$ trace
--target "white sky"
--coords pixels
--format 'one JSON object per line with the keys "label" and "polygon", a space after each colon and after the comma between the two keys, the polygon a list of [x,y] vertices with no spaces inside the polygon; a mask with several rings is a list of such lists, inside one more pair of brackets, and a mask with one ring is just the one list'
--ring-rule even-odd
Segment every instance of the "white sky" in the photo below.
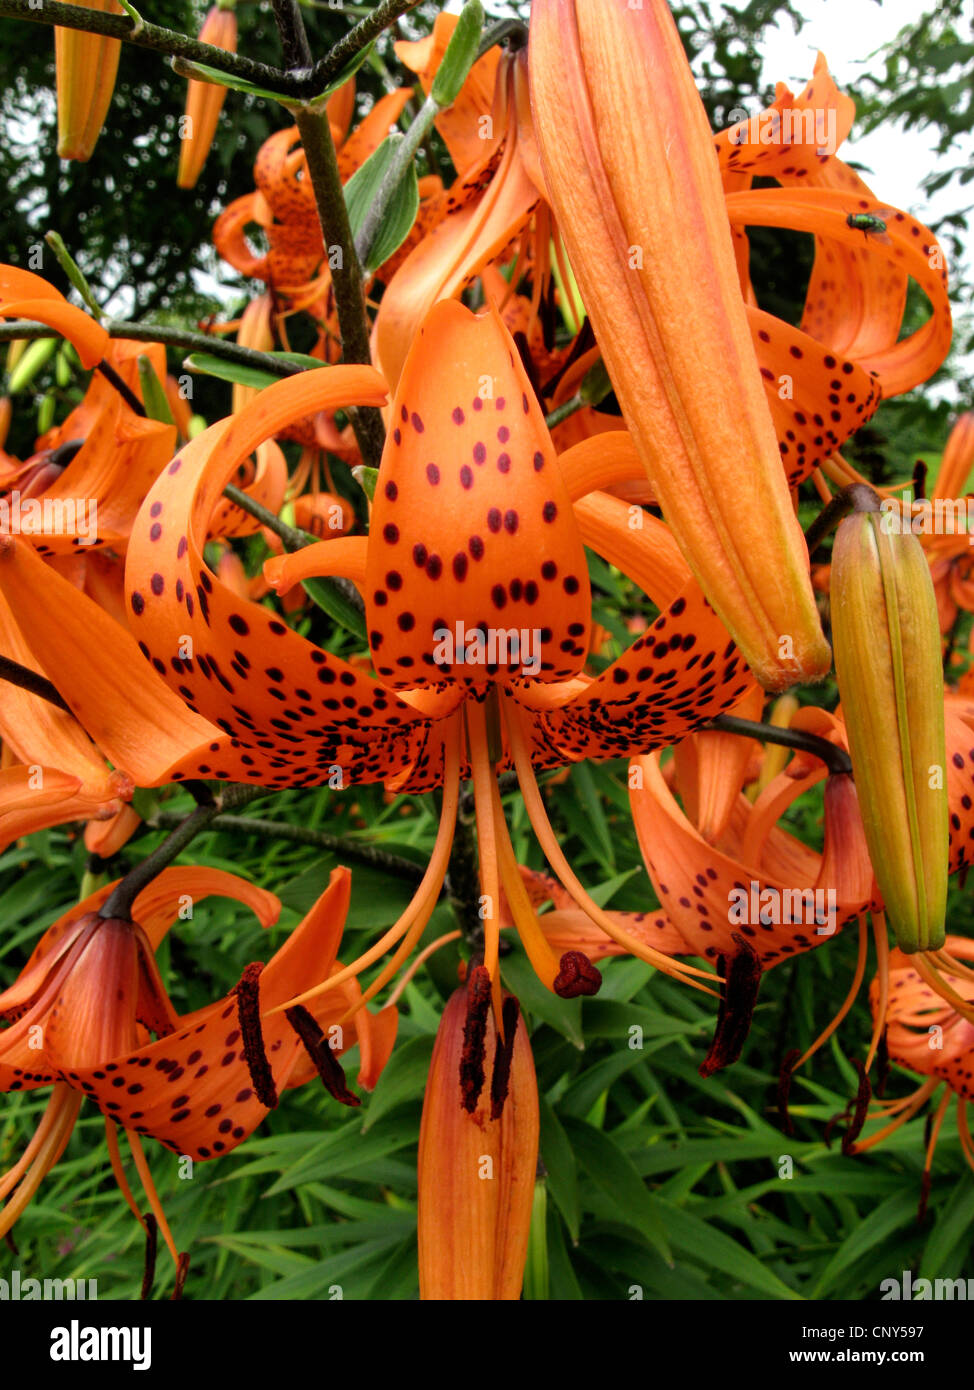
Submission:
{"label": "white sky", "polygon": [[[822,49],[840,90],[860,80],[864,69],[880,70],[881,58],[870,61],[904,27],[915,20],[921,7],[913,0],[805,0],[801,8],[809,16],[799,36],[786,19],[775,29],[766,31],[764,77],[771,82],[781,80],[797,89],[810,75],[817,50]],[[924,221],[955,208],[960,197],[956,185],[925,201],[919,181],[944,159],[934,153],[936,130],[906,130],[898,123],[894,139],[889,126],[881,126],[865,137],[857,134],[856,125],[842,151],[872,170],[867,178],[883,201],[910,211]],[[974,136],[969,135],[948,162],[953,165],[974,158]],[[969,200],[974,202],[974,190],[969,187]]]}
{"label": "white sky", "polygon": [[[930,6],[922,0],[798,0],[796,7],[806,18],[802,30],[796,36],[792,22],[784,15],[775,28],[768,27],[762,40],[765,57],[762,77],[769,87],[779,80],[799,91],[811,74],[817,51],[823,51],[839,88],[844,90],[862,79],[864,71],[883,72],[882,49]],[[905,210],[927,223],[974,202],[974,182],[961,189],[955,181],[928,199],[921,189],[921,179],[935,169],[974,162],[974,133],[970,132],[945,156],[936,154],[937,128],[906,130],[901,122],[883,124],[867,136],[858,133],[856,125],[839,153],[862,168],[863,175],[881,201]],[[485,0],[485,10],[499,17],[512,14],[512,8],[503,0]],[[974,239],[968,243],[963,269],[967,280],[974,280]],[[449,0],[448,10],[462,9],[462,0]],[[946,385],[944,394],[953,399],[954,388]],[[715,8],[723,1],[711,0]],[[974,375],[974,357],[969,368]]]}

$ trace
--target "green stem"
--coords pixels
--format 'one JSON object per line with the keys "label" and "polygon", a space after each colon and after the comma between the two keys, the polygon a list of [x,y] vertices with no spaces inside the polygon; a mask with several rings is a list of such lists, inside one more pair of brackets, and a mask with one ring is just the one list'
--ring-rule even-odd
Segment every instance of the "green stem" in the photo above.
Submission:
{"label": "green stem", "polygon": [[313,58],[303,20],[297,0],[272,0],[273,9],[282,45],[285,66],[289,71],[310,70],[313,66]]}
{"label": "green stem", "polygon": [[279,90],[283,96],[294,98],[298,84],[294,78],[269,65],[240,56],[158,25],[144,23],[141,30],[128,15],[119,15],[62,3],[58,0],[46,0],[39,6],[29,0],[0,0],[0,17],[8,17],[94,33],[114,38],[173,57],[181,57],[241,78],[264,88]]}
{"label": "green stem", "polygon": [[728,715],[719,715],[702,725],[701,729],[735,734],[810,753],[826,764],[830,773],[834,775],[852,775],[852,765],[848,754],[841,748],[820,737],[804,731],[773,726]]}
{"label": "green stem", "polygon": [[521,20],[510,18],[499,20],[485,30],[478,52],[478,60],[486,54],[490,48],[509,39],[514,41],[510,44],[510,48],[521,48],[526,44],[528,36],[528,28]]}
{"label": "green stem", "polygon": [[854,483],[836,493],[804,534],[810,560],[819,546],[849,513],[855,512],[879,511],[879,500],[877,494],[866,484]]}
{"label": "green stem", "polygon": [[[294,375],[305,369],[273,355],[225,341],[221,338],[167,325],[133,323],[113,319],[105,325],[110,337],[165,345],[204,353],[282,377]],[[0,342],[22,339],[57,338],[61,336],[58,331],[45,325],[23,320],[13,320],[0,323]]]}
{"label": "green stem", "polygon": [[142,418],[147,418],[147,413],[141,401],[128,386],[109,362],[103,360],[96,364],[96,369],[113,387],[133,412],[133,413]]}
{"label": "green stem", "polygon": [[[333,269],[332,282],[345,362],[370,366],[371,358],[362,269],[356,252],[329,122],[326,114],[303,109],[296,112],[296,121],[304,150],[325,246],[330,254],[337,248],[341,257],[340,267]],[[365,464],[379,467],[385,440],[385,432],[381,414],[376,408],[357,408],[348,412]]]}
{"label": "green stem", "polygon": [[575,395],[554,409],[546,418],[546,424],[549,430],[553,429],[563,421],[589,404],[577,392]]}
{"label": "green stem", "polygon": [[312,94],[325,88],[360,51],[374,40],[381,33],[418,4],[420,0],[384,0],[374,10],[334,45],[326,56],[313,66],[310,77],[304,83],[307,92]]}
{"label": "green stem", "polygon": [[[241,816],[215,815],[208,826],[215,830],[230,829],[262,836],[270,836],[320,848],[336,853],[339,857],[354,860],[391,873],[412,882],[420,883],[424,872],[423,867],[411,861],[373,846],[315,829],[282,821]],[[155,817],[154,824],[161,826],[179,823],[180,819],[177,813],[161,812]]]}
{"label": "green stem", "polygon": [[266,795],[266,788],[231,783],[210,805],[201,805],[186,818],[175,817],[176,828],[157,849],[125,876],[117,885],[100,910],[100,917],[130,920],[132,907],[136,898],[153,879],[176,858],[199,833],[210,826],[227,807],[244,805],[262,795]]}
{"label": "green stem", "polygon": [[[317,576],[303,581],[304,588],[311,598],[339,624],[361,640],[366,638],[363,601],[355,585],[340,576]],[[318,538],[299,528],[291,527],[268,509],[231,483],[224,488],[224,495],[231,501],[277,535],[287,551],[292,553],[317,542]]]}

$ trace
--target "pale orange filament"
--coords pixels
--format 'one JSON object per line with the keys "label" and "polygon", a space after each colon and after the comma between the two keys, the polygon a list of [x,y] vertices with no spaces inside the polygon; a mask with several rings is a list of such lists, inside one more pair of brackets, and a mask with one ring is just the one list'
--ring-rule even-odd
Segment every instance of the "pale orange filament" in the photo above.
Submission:
{"label": "pale orange filament", "polygon": [[911,961],[918,973],[937,995],[951,1004],[955,1011],[968,1021],[974,1023],[974,1006],[954,991],[939,972],[928,953],[918,952],[910,957]]}
{"label": "pale orange filament", "polygon": [[125,1173],[118,1142],[118,1123],[105,1116],[106,1141],[113,1173],[117,1184],[135,1218],[148,1234],[148,1227],[135,1199]]}
{"label": "pale orange filament", "polygon": [[868,1073],[876,1054],[885,1027],[889,998],[889,948],[885,917],[884,912],[874,912],[872,919],[877,961],[877,977],[879,984],[879,996],[874,1018],[871,1040],[865,1063],[865,1071]]}
{"label": "pale orange filament", "polygon": [[33,1140],[21,1161],[4,1176],[0,1197],[15,1189],[0,1213],[0,1237],[5,1236],[25,1210],[45,1177],[58,1161],[69,1141],[84,1096],[61,1081],[54,1085],[50,1099]]}
{"label": "pale orange filament", "polygon": [[162,1234],[171,1255],[178,1268],[179,1264],[179,1255],[163,1210],[139,1136],[133,1130],[125,1129],[137,1170],[151,1210],[156,1219],[158,1229]]}
{"label": "pale orange filament", "polygon": [[484,965],[490,976],[495,1020],[500,1027],[502,1001],[498,966],[499,952],[499,904],[500,882],[496,834],[491,791],[495,781],[489,746],[484,706],[474,700],[468,700],[466,710],[468,746],[474,793],[481,892],[481,916],[484,926]]}
{"label": "pale orange filament", "polygon": [[898,1117],[865,1140],[857,1139],[852,1150],[857,1154],[870,1148],[897,1130],[920,1110],[941,1083],[936,1077],[926,1080],[910,1097]]}
{"label": "pale orange filament", "polygon": [[969,966],[950,955],[946,948],[935,952],[928,953],[930,959],[948,974],[952,974],[964,979],[974,982],[974,971]]}
{"label": "pale orange filament", "polygon": [[811,479],[822,501],[827,505],[832,500],[832,493],[824,477],[820,468],[816,468],[811,475]]}
{"label": "pale orange filament", "polygon": [[358,959],[317,986],[266,1012],[273,1014],[306,1002],[336,988],[359,974],[400,941],[402,945],[352,1010],[343,1017],[349,1017],[367,1002],[395,973],[422,933],[436,905],[446,873],[453,841],[459,796],[459,746],[460,718],[455,716],[447,721],[444,736],[444,799],[436,841],[426,871],[412,899],[400,917],[382,937]]}
{"label": "pale orange filament", "polygon": [[493,789],[493,808],[497,834],[501,878],[508,904],[520,939],[532,966],[542,983],[552,990],[561,966],[543,932],[519,870],[504,816],[499,790],[495,782]]}
{"label": "pale orange filament", "polygon": [[859,918],[859,945],[857,961],[851,985],[846,997],[839,1009],[829,1024],[791,1068],[792,1073],[796,1071],[816,1053],[835,1031],[847,1015],[855,1000],[861,987],[864,976],[867,955],[868,937],[865,916],[861,914]]}
{"label": "pale orange filament", "polygon": [[619,926],[588,894],[569,865],[547,816],[514,702],[508,696],[507,711],[507,727],[521,790],[534,832],[554,871],[577,905],[609,936],[627,951],[683,983],[716,997],[716,992],[690,976],[700,977],[715,982],[717,978],[710,972],[677,962],[652,948]]}
{"label": "pale orange filament", "polygon": [[408,967],[387,1000],[386,1007],[390,1007],[396,1004],[405,988],[426,960],[443,946],[460,938],[462,934],[458,929],[443,934],[425,947]]}

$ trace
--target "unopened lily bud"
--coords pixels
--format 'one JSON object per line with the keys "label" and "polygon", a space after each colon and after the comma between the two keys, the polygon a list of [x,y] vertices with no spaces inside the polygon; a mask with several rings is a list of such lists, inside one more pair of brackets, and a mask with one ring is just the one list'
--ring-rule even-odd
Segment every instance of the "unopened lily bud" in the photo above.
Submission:
{"label": "unopened lily bud", "polygon": [[[55,32],[56,80],[58,119],[58,157],[83,162],[90,159],[102,129],[113,94],[121,47],[120,40],[78,30],[56,27]],[[123,9],[113,0],[78,0],[83,8],[120,15]]]}
{"label": "unopened lily bud", "polygon": [[[179,188],[190,189],[195,186],[212,145],[227,88],[217,83],[191,79],[188,86],[177,181]],[[232,53],[237,51],[237,22],[232,3],[222,0],[209,10],[199,35],[200,41]]]}
{"label": "unopened lily bud", "polygon": [[877,511],[855,513],[840,524],[834,544],[832,566],[832,620],[837,676],[865,834],[875,874],[899,948],[906,952],[936,950],[943,946],[948,869],[948,823],[943,680],[937,607],[928,565],[919,540],[911,534],[886,534]]}
{"label": "unopened lily bud", "polygon": [[827,779],[824,797],[824,841],[822,858],[816,888],[834,891],[836,903],[844,909],[860,904],[865,911],[874,894],[874,874],[866,840],[855,782],[848,774],[833,774]]}
{"label": "unopened lily bud", "polygon": [[[663,514],[698,581],[762,685],[771,692],[824,676],[831,664],[809,577],[807,553],[792,505],[744,306],[710,127],[667,0],[533,0],[529,50],[532,114],[550,202],[622,413]],[[634,136],[632,112],[638,112],[639,134]]]}

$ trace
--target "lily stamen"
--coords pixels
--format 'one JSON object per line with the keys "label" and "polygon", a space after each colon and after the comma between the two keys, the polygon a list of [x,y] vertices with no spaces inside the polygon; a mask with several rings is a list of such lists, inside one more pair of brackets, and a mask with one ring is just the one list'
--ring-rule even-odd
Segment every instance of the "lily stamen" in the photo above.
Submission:
{"label": "lily stamen", "polygon": [[259,978],[263,968],[262,963],[253,963],[247,966],[235,990],[237,998],[237,1011],[244,1053],[255,1092],[262,1105],[269,1109],[277,1108],[278,1096],[263,1039],[259,999]]}

